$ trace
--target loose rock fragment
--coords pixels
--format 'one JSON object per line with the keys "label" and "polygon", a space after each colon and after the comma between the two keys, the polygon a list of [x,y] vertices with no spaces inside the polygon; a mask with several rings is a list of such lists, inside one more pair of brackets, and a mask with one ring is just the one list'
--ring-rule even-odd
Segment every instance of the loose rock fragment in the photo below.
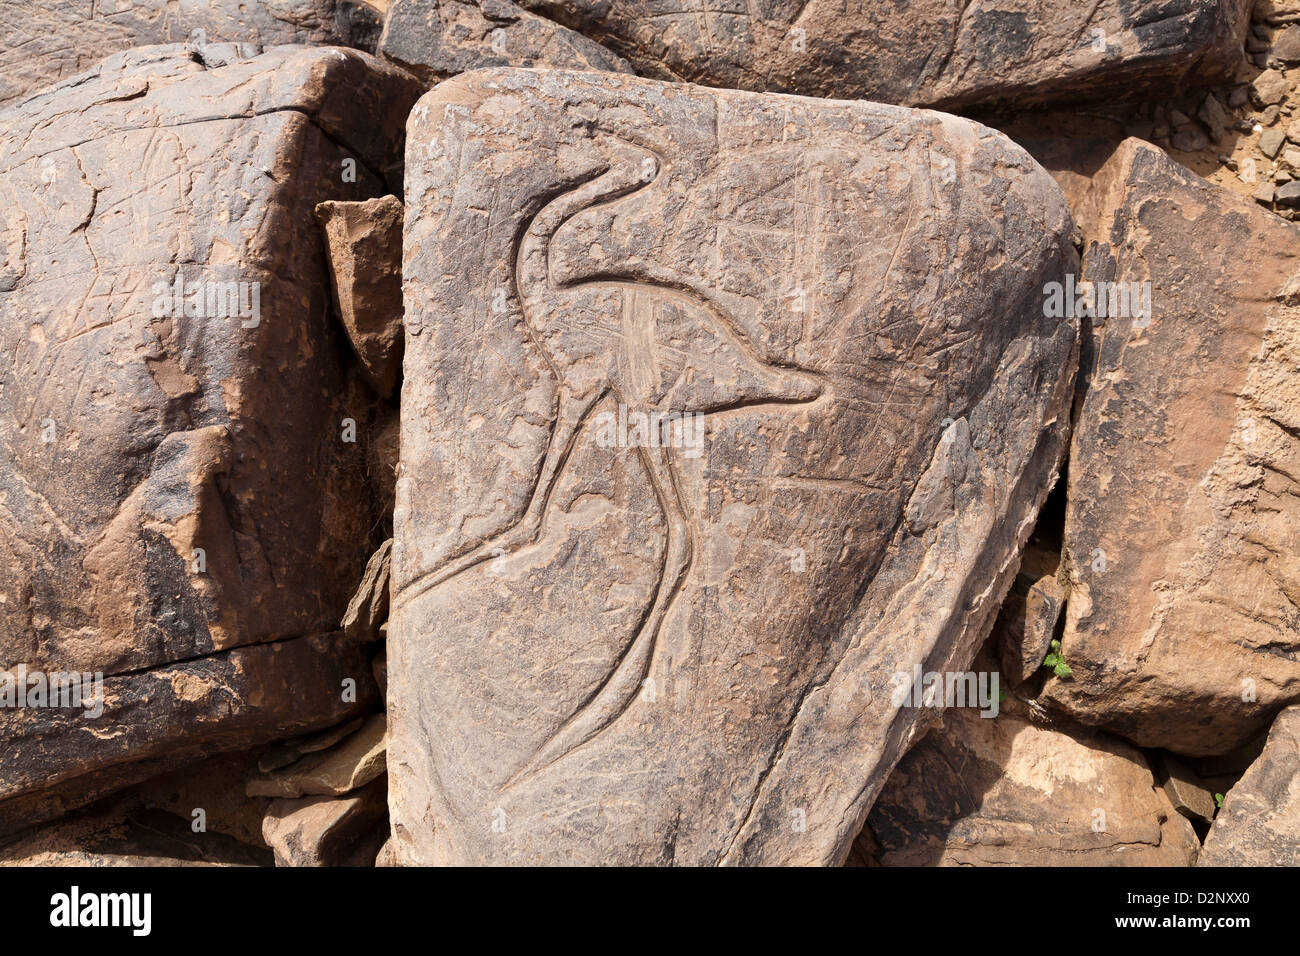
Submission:
{"label": "loose rock fragment", "polygon": [[1159,790],[1141,752],[1120,741],[1086,733],[1071,734],[1032,723],[1020,707],[987,719],[969,708],[946,712],[943,726],[934,730],[901,760],[869,815],[869,829],[879,843],[878,861],[885,866],[939,865],[1102,866],[1189,866],[1196,860],[1199,844],[1190,822],[1174,811]]}
{"label": "loose rock fragment", "polygon": [[504,66],[560,68],[632,73],[626,61],[593,41],[550,20],[527,11],[509,0],[394,0],[389,7],[379,48],[384,56],[415,73],[431,85],[438,80],[473,69]]}
{"label": "loose rock fragment", "polygon": [[325,236],[331,283],[338,312],[368,381],[382,398],[389,398],[400,375],[403,343],[401,283],[401,242],[403,205],[394,195],[357,202],[328,201],[318,205],[315,211]]}
{"label": "loose rock fragment", "polygon": [[392,539],[388,539],[370,558],[362,581],[350,602],[341,625],[348,636],[355,640],[368,642],[379,639],[379,627],[387,621],[389,613],[389,595],[391,563]]}
{"label": "loose rock fragment", "polygon": [[337,796],[349,793],[366,785],[385,772],[386,722],[384,714],[372,714],[357,732],[330,749],[304,757],[296,763],[272,774],[249,781],[246,792],[250,796],[266,796],[270,797]]}
{"label": "loose rock fragment", "polygon": [[277,799],[272,801],[263,824],[263,836],[274,852],[276,865],[282,867],[373,866],[381,846],[387,838],[387,781],[381,777],[355,793],[344,797],[309,797],[298,799]]}
{"label": "loose rock fragment", "polygon": [[183,42],[198,56],[221,53],[222,44],[236,42],[268,47],[281,44],[343,45],[374,52],[380,24],[376,9],[364,0],[276,0],[272,3],[237,0],[206,0],[181,6],[168,0],[114,0],[110,3],[87,3],[80,0],[1,0],[0,19],[5,29],[0,41],[0,106],[90,68],[95,62],[110,55],[146,45]]}

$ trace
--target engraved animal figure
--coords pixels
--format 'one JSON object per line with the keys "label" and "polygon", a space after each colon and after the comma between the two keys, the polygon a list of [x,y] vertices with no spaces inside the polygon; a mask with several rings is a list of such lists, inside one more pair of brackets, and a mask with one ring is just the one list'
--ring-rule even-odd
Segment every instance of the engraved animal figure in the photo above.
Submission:
{"label": "engraved animal figure", "polygon": [[[599,142],[607,163],[600,173],[551,199],[526,226],[518,246],[515,279],[526,332],[545,359],[557,383],[556,418],[528,509],[518,523],[407,590],[418,594],[473,565],[538,541],[549,499],[581,431],[596,409],[611,397],[631,412],[714,413],[733,408],[775,403],[788,404],[814,402],[824,390],[815,374],[770,365],[730,318],[695,293],[618,277],[616,263],[608,276],[561,285],[553,279],[552,243],[558,231],[576,216],[601,204],[625,203],[651,187],[664,168],[661,160],[648,150],[611,138]],[[584,705],[508,780],[507,788],[546,767],[599,733],[631,705],[649,671],[662,624],[690,568],[694,547],[676,451],[670,447],[637,448],[668,526],[664,563],[649,612],[608,677]]]}

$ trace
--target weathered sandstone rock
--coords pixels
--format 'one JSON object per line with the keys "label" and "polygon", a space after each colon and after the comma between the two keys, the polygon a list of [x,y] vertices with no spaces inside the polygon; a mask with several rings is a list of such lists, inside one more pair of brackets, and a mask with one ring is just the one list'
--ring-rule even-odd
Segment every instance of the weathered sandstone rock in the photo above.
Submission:
{"label": "weathered sandstone rock", "polygon": [[1041,671],[1065,603],[1066,591],[1059,577],[1058,561],[1059,551],[1055,553],[1031,546],[1026,549],[1021,568],[999,613],[994,629],[997,638],[1002,672],[1006,674],[1012,686],[1017,686],[1031,679]]}
{"label": "weathered sandstone rock", "polygon": [[289,766],[308,754],[328,749],[359,730],[367,718],[359,716],[345,722],[305,736],[281,741],[267,748],[258,758],[257,767],[260,772],[267,773]]}
{"label": "weathered sandstone rock", "polygon": [[264,848],[250,846],[224,834],[213,831],[195,832],[190,821],[162,811],[145,808],[136,799],[122,799],[99,805],[0,844],[0,867],[117,867],[270,866],[273,856]]}
{"label": "weathered sandstone rock", "polygon": [[384,518],[384,527],[387,534],[391,536],[391,520],[395,502],[395,488],[400,456],[400,414],[396,406],[388,405],[381,408],[379,422],[371,440],[366,447],[370,482],[374,489],[375,499]]}
{"label": "weathered sandstone rock", "polygon": [[315,208],[325,236],[331,283],[339,315],[368,380],[382,398],[391,396],[400,372],[403,343],[401,273],[402,202],[393,195],[357,202],[326,201]]}
{"label": "weathered sandstone rock", "polygon": [[357,790],[385,773],[386,720],[383,714],[372,714],[358,731],[327,750],[312,754],[281,770],[249,781],[246,790],[249,797],[267,796],[271,797],[338,796]]}
{"label": "weathered sandstone rock", "polygon": [[879,847],[877,859],[882,865],[1189,866],[1195,861],[1200,844],[1189,821],[1176,812],[1158,788],[1143,754],[1121,740],[1085,733],[1073,734],[1031,723],[1021,706],[1009,700],[996,718],[982,718],[977,711],[954,708],[945,712],[943,725],[934,729],[901,760],[870,812],[868,826]]}
{"label": "weathered sandstone rock", "polygon": [[[350,715],[369,708],[377,698],[365,647],[347,639],[341,632],[235,649],[136,673],[104,678],[101,715],[95,717],[94,709],[0,708],[0,737],[6,744],[0,759],[0,835],[57,815],[114,788],[104,784],[102,774],[115,776],[119,787],[144,780],[133,771],[135,762],[145,762],[150,777],[211,754],[245,748],[278,736],[289,736],[345,720]],[[49,791],[61,785],[67,788],[57,800]],[[356,692],[347,694],[344,681],[352,681]],[[85,799],[75,799],[83,781]]]}
{"label": "weathered sandstone rock", "polygon": [[363,577],[346,610],[341,625],[348,636],[355,640],[368,642],[379,639],[379,628],[387,621],[389,613],[392,539],[387,539],[369,559]]}
{"label": "weathered sandstone rock", "polygon": [[[355,51],[285,47],[248,59],[234,46],[208,45],[206,60],[173,45],[132,51],[0,113],[0,188],[4,265],[0,273],[0,669],[103,674],[112,689],[103,722],[83,726],[66,712],[31,707],[0,712],[7,737],[40,751],[35,762],[0,755],[0,793],[7,797],[109,765],[227,742],[242,746],[338,722],[355,706],[338,700],[344,678],[369,685],[368,669],[334,632],[377,539],[365,454],[348,432],[365,431],[375,402],[355,368],[342,332],[330,318],[328,280],[312,210],[326,198],[358,199],[392,190],[379,176],[400,152],[404,117],[419,85],[387,64]],[[199,705],[199,723],[181,720],[186,701]]]}
{"label": "weathered sandstone rock", "polygon": [[[1147,143],[1129,139],[1094,179],[1096,224],[1084,267],[1087,281],[1114,283],[1096,296],[1110,315],[1089,320],[1081,359],[1086,391],[1072,442],[1065,542],[1071,585],[1062,644],[1073,677],[1049,680],[1041,699],[1090,724],[1107,728],[1139,744],[1193,756],[1225,752],[1259,732],[1281,704],[1300,699],[1300,395],[1299,230],[1253,203],[1199,178]],[[1111,303],[1110,289],[1129,294]]]}
{"label": "weathered sandstone rock", "polygon": [[1209,824],[1216,814],[1215,791],[1185,763],[1167,752],[1160,752],[1154,762],[1154,770],[1161,787],[1176,810],[1190,820]]}
{"label": "weathered sandstone rock", "polygon": [[510,0],[393,0],[387,13],[379,46],[380,53],[430,83],[472,69],[506,66],[573,69],[632,73],[631,68],[623,59],[588,38],[526,10]]}
{"label": "weathered sandstone rock", "polygon": [[263,824],[263,838],[274,852],[276,865],[284,867],[373,866],[381,846],[387,838],[387,782],[381,777],[354,794],[343,797],[310,797],[299,799],[277,799],[272,801]]}
{"label": "weathered sandstone rock", "polygon": [[627,58],[642,75],[729,87],[868,99],[902,104],[954,106],[1008,100],[1020,103],[1142,89],[1173,89],[1196,81],[1226,78],[1242,59],[1242,40],[1248,24],[1250,0],[965,0],[914,0],[901,4],[870,0],[770,0],[762,5],[736,4],[709,7],[680,0],[520,0],[524,6],[574,28]]}
{"label": "weathered sandstone rock", "polygon": [[395,858],[401,862],[826,863],[843,861],[879,787],[926,717],[891,701],[890,681],[898,672],[965,665],[989,629],[1059,460],[1074,374],[1075,323],[1043,316],[1043,285],[1077,266],[1064,199],[1049,177],[1005,137],[957,117],[884,106],[673,86],[607,74],[492,70],[447,80],[419,102],[410,121],[404,273],[407,333],[389,649],[390,785]]}
{"label": "weathered sandstone rock", "polygon": [[1288,707],[1277,716],[1269,733],[1263,752],[1228,793],[1208,834],[1200,860],[1201,865],[1222,866],[1300,866],[1300,707]]}
{"label": "weathered sandstone rock", "polygon": [[387,667],[387,655],[386,648],[381,648],[380,652],[371,660],[372,672],[379,690],[380,698],[386,705],[388,676]]}
{"label": "weathered sandstone rock", "polygon": [[98,59],[139,46],[185,41],[197,50],[209,43],[242,42],[258,45],[299,44],[351,46],[373,52],[380,27],[377,9],[363,0],[271,0],[257,3],[244,0],[205,0],[178,4],[173,0],[114,0],[88,3],[83,0],[0,0],[0,22],[5,26],[0,45],[0,106],[90,68]]}
{"label": "weathered sandstone rock", "polygon": [[251,750],[237,753],[222,754],[153,779],[129,790],[126,794],[137,796],[145,805],[194,822],[200,821],[206,830],[223,833],[251,846],[263,847],[262,822],[270,799],[249,799],[245,793],[245,782],[257,772],[258,755]]}

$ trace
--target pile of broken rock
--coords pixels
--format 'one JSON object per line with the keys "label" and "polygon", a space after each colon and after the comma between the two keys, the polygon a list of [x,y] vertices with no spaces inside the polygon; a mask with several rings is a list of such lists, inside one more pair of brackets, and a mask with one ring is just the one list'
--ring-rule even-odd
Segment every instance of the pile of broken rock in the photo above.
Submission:
{"label": "pile of broken rock", "polygon": [[[1290,117],[1300,6],[1232,0],[793,1],[704,13],[684,0],[217,0],[193,11],[158,0],[120,0],[109,10],[59,0],[0,6],[0,666],[0,863],[263,865],[574,864],[1300,864],[1300,228],[1291,223],[1286,164],[1268,168],[1269,195],[1202,177],[1173,158]],[[1104,100],[1149,136],[1062,127],[1056,118]],[[1166,104],[1200,102],[1197,121]]]}

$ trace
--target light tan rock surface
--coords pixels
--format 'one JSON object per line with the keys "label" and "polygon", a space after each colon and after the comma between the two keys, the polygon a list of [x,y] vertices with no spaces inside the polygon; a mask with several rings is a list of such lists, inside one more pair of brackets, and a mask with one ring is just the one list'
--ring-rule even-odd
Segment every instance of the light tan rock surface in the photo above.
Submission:
{"label": "light tan rock surface", "polygon": [[1065,543],[1071,585],[1062,643],[1073,677],[1049,680],[1041,699],[1087,723],[1106,728],[1139,744],[1191,756],[1224,753],[1259,733],[1279,706],[1300,698],[1300,497],[1300,319],[1299,300],[1300,230],[1247,200],[1207,183],[1142,141],[1129,139],[1094,179],[1096,230],[1085,258],[1085,279],[1131,289],[1149,281],[1149,316],[1139,304],[1087,323],[1082,363],[1086,389],[1071,447]]}
{"label": "light tan rock surface", "polygon": [[1279,714],[1272,725],[1262,753],[1227,794],[1206,839],[1200,863],[1209,866],[1300,866],[1300,707],[1289,707]]}
{"label": "light tan rock surface", "polygon": [[1021,866],[1190,866],[1196,859],[1200,843],[1189,821],[1176,812],[1160,789],[1143,754],[1122,741],[1084,731],[1072,734],[1031,722],[1024,707],[1008,701],[998,716],[989,719],[970,709],[946,710],[943,725],[934,729],[902,759],[873,807],[867,824],[879,847],[876,860],[886,866],[1016,865]]}
{"label": "light tan rock surface", "polygon": [[[873,797],[922,720],[890,703],[889,678],[918,664],[964,666],[990,627],[1059,459],[1073,377],[1076,325],[1043,316],[1043,285],[1077,266],[1064,199],[1049,177],[1006,138],[965,120],[889,107],[691,88],[607,75],[503,70],[468,73],[442,84],[418,103],[409,128],[404,266],[407,334],[389,652],[390,780],[395,857],[405,863],[834,863],[846,857]],[[634,416],[673,412],[685,423],[654,445]]]}
{"label": "light tan rock surface", "polygon": [[935,0],[883,3],[876,0],[766,0],[761,4],[700,5],[686,0],[522,0],[522,4],[584,33],[629,60],[640,74],[718,86],[946,107],[1005,100],[1020,103],[1170,89],[1227,76],[1240,62],[1251,3],[1247,0]]}
{"label": "light tan rock surface", "polygon": [[249,781],[246,790],[249,797],[270,797],[339,796],[359,789],[385,773],[386,721],[383,714],[371,714],[359,730],[328,749],[307,755],[288,767]]}
{"label": "light tan rock surface", "polygon": [[374,52],[380,25],[377,9],[362,0],[197,0],[178,3],[174,0],[38,0],[0,0],[0,106],[89,69],[97,60],[138,46],[185,42],[197,51],[210,44],[241,42],[256,48],[285,44],[342,45]]}

